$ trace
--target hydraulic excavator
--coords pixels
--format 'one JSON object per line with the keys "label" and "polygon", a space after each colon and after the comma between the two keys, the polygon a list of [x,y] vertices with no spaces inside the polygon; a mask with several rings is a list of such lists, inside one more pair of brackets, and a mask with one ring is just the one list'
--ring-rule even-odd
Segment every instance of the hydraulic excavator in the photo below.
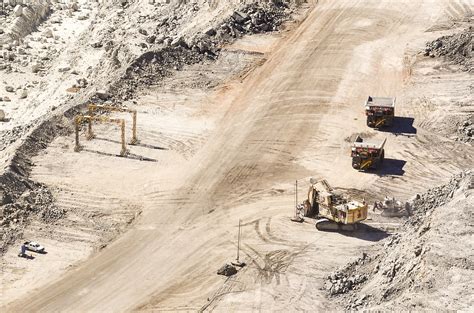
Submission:
{"label": "hydraulic excavator", "polygon": [[348,199],[341,193],[336,191],[328,184],[326,180],[318,180],[311,179],[308,194],[308,199],[304,201],[303,206],[305,207],[304,211],[308,215],[316,216],[318,218],[315,225],[318,230],[323,231],[353,231],[357,229],[360,222],[367,219],[368,207],[366,203]]}

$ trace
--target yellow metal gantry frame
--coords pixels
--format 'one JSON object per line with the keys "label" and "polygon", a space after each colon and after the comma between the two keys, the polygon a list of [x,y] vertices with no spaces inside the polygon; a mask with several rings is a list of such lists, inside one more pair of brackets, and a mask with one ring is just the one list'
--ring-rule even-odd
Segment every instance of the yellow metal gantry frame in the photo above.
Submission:
{"label": "yellow metal gantry frame", "polygon": [[[134,145],[138,143],[137,132],[137,111],[135,110],[124,108],[116,107],[112,106],[102,105],[89,104],[88,107],[89,116],[94,116],[94,111],[97,110],[102,110],[112,112],[124,112],[131,113],[132,115],[132,138],[130,144]],[[93,136],[92,132],[93,131],[89,130],[89,136]]]}
{"label": "yellow metal gantry frame", "polygon": [[120,154],[121,156],[125,156],[127,153],[125,138],[125,119],[119,119],[99,116],[77,115],[75,118],[75,151],[78,152],[83,148],[80,144],[79,133],[80,124],[84,121],[88,121],[88,132],[87,139],[91,140],[94,136],[92,130],[92,121],[96,121],[104,123],[112,123],[119,124],[121,128],[121,146],[122,148]]}

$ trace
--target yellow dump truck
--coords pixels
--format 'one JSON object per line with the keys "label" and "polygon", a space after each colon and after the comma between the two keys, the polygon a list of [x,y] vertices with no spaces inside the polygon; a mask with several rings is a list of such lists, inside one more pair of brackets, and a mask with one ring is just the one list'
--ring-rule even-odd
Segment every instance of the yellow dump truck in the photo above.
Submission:
{"label": "yellow dump truck", "polygon": [[369,142],[365,141],[358,135],[351,148],[352,166],[355,169],[362,171],[379,168],[383,162],[385,157],[385,152],[384,147],[386,142],[386,138],[382,141],[378,142]]}
{"label": "yellow dump truck", "polygon": [[374,128],[380,128],[384,126],[391,126],[393,123],[395,115],[395,98],[383,97],[375,97],[369,96],[365,103],[365,112],[367,119],[367,126]]}

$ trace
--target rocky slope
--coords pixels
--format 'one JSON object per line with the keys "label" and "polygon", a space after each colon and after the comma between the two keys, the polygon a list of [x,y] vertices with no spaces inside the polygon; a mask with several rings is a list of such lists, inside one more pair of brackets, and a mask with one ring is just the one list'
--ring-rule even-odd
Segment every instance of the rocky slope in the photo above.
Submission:
{"label": "rocky slope", "polygon": [[467,310],[473,306],[471,282],[474,278],[474,266],[472,253],[474,246],[472,242],[474,217],[472,210],[474,206],[474,171],[467,171],[453,177],[448,184],[429,190],[425,193],[417,196],[413,202],[414,215],[407,220],[402,231],[388,238],[362,255],[362,257],[330,275],[326,285],[329,296],[337,300],[348,309],[377,309],[395,307],[401,310],[428,310],[432,311],[443,310]]}
{"label": "rocky slope", "polygon": [[443,36],[427,44],[425,55],[432,57],[443,57],[455,64],[458,64],[462,66],[463,70],[470,72],[474,71],[474,27],[471,21],[471,25],[459,33],[447,36]]}

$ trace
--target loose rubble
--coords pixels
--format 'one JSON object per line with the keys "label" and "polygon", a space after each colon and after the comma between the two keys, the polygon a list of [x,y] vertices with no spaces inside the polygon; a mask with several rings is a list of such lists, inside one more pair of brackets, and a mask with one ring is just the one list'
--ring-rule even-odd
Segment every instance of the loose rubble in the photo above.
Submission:
{"label": "loose rubble", "polygon": [[0,251],[3,252],[7,245],[15,241],[22,228],[26,226],[28,220],[32,215],[36,215],[45,222],[50,223],[62,218],[66,213],[64,209],[57,208],[54,203],[54,199],[50,191],[45,186],[37,185],[33,189],[25,191],[21,196],[13,201],[12,197],[8,194],[3,193],[1,200],[2,205],[0,210],[0,225],[2,228],[2,246],[0,246]]}
{"label": "loose rubble", "polygon": [[326,284],[326,288],[331,296],[342,294],[349,292],[349,291],[357,289],[359,285],[363,283],[367,280],[367,276],[358,274],[352,275],[348,272],[355,272],[357,267],[366,263],[370,261],[370,257],[364,253],[361,258],[353,262],[348,264],[345,268],[340,271],[337,271],[328,276],[328,283]]}
{"label": "loose rubble", "polygon": [[[442,298],[445,281],[451,279],[449,272],[454,270],[462,272],[466,269],[473,268],[471,262],[467,261],[468,252],[469,248],[465,247],[462,238],[472,236],[472,216],[470,212],[474,203],[473,193],[474,183],[474,172],[467,171],[453,177],[449,183],[429,190],[425,193],[415,197],[412,202],[414,215],[407,220],[400,232],[393,235],[382,241],[378,246],[371,248],[372,252],[364,253],[361,258],[347,265],[327,277],[326,289],[330,297],[337,297],[347,310],[375,309],[395,305],[403,310],[417,308],[417,301],[412,295],[417,294],[421,297],[426,297],[423,293],[429,294],[439,291]],[[467,303],[459,302],[456,307],[461,308],[466,307]],[[457,245],[450,237],[456,238]],[[450,277],[437,277],[446,275]],[[471,281],[467,276],[466,281]]]}
{"label": "loose rubble", "polygon": [[237,268],[236,270],[235,266],[228,264],[226,264],[220,268],[217,272],[218,275],[228,276],[227,277],[235,275],[237,272]]}
{"label": "loose rubble", "polygon": [[456,140],[464,142],[469,143],[473,141],[474,131],[474,115],[470,114],[467,119],[461,122],[457,128],[457,135]]}
{"label": "loose rubble", "polygon": [[[293,12],[288,5],[283,2],[272,2],[268,3],[251,3],[236,11],[232,15],[214,28],[210,28],[202,34],[198,34],[194,37],[186,38],[178,35],[173,37],[174,30],[176,26],[175,21],[166,18],[158,22],[156,30],[147,31],[141,28],[137,32],[143,36],[145,42],[141,44],[142,48],[148,50],[134,61],[127,69],[125,74],[117,85],[113,87],[114,94],[121,100],[126,100],[132,97],[134,90],[141,85],[152,85],[169,75],[171,71],[181,69],[185,66],[209,60],[217,59],[223,46],[230,43],[247,34],[261,33],[278,30],[285,21],[289,19]],[[96,43],[98,47],[103,43]]]}
{"label": "loose rubble", "polygon": [[464,71],[470,72],[474,71],[474,26],[470,26],[461,32],[450,36],[444,36],[426,44],[425,56],[436,57],[444,57],[455,64],[459,64]]}

